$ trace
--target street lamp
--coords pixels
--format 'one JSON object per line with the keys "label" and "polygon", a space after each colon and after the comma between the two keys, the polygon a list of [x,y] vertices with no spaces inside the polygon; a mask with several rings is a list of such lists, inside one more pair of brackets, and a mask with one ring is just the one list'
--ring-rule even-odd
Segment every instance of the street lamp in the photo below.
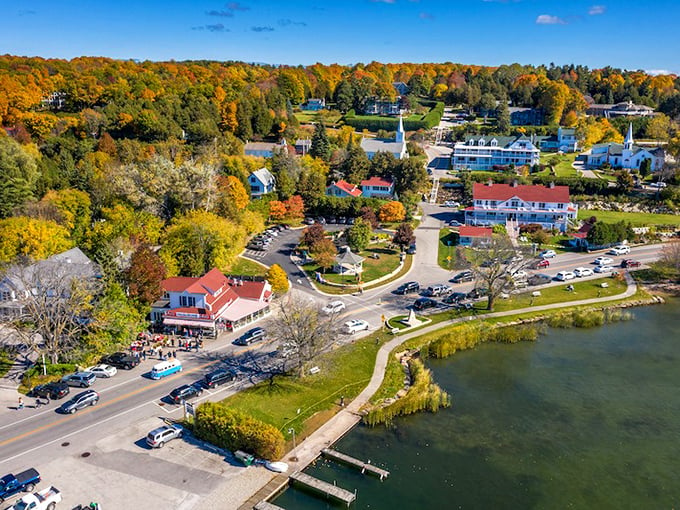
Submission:
{"label": "street lamp", "polygon": [[[289,434],[292,434],[293,444],[293,452],[295,451],[296,447],[296,442],[295,429],[293,428],[289,428],[288,431]],[[294,462],[298,460],[297,456],[293,455],[289,460],[294,461]]]}

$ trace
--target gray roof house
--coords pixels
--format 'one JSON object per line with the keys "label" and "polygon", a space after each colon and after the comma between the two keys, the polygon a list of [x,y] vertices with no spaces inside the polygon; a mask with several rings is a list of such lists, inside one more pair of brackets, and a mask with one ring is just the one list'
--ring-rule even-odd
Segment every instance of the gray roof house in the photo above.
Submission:
{"label": "gray roof house", "polygon": [[265,194],[274,192],[276,189],[276,180],[272,173],[265,167],[263,167],[251,173],[248,179],[250,187],[250,195],[252,199],[256,199]]}

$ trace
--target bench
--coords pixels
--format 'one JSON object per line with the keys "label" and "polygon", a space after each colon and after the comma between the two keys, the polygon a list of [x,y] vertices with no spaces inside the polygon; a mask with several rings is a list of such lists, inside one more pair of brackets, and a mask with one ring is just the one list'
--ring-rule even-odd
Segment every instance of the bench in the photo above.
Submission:
{"label": "bench", "polygon": [[600,284],[600,287],[603,288],[608,288],[609,286],[610,285],[606,282],[604,282]]}
{"label": "bench", "polygon": [[315,366],[309,369],[309,373],[313,375],[318,373],[321,371],[319,367],[317,366]]}
{"label": "bench", "polygon": [[537,297],[541,296],[541,292],[539,291],[533,291],[532,293],[532,297]]}

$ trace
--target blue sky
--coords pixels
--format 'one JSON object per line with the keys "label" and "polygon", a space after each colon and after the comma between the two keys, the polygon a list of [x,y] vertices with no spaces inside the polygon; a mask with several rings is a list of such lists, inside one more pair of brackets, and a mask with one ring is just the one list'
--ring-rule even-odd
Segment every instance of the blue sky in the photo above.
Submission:
{"label": "blue sky", "polygon": [[153,0],[119,0],[115,2],[0,0],[0,53],[65,58],[85,55],[157,60],[215,59],[290,64],[380,62],[446,62],[491,65],[517,62],[525,64],[574,63],[597,67],[612,66],[630,69],[663,70],[680,73],[680,2],[669,0],[561,0],[291,0],[244,0],[240,2]]}

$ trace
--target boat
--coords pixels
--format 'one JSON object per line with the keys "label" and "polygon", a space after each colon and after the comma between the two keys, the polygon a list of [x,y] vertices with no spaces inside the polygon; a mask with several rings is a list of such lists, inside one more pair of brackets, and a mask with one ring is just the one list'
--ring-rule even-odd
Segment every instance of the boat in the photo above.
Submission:
{"label": "boat", "polygon": [[276,472],[280,473],[284,473],[288,471],[289,467],[287,463],[283,462],[275,461],[271,462],[267,461],[269,462],[265,462],[265,467],[270,470]]}

